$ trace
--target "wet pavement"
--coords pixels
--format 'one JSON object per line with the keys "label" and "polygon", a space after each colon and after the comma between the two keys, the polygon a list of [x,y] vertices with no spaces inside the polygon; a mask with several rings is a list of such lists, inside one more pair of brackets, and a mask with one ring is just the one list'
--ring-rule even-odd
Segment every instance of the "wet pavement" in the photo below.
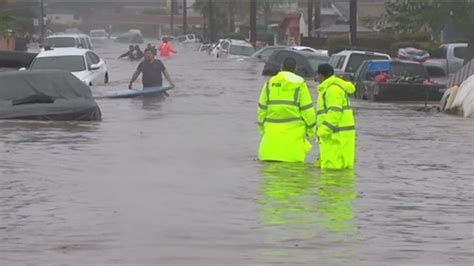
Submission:
{"label": "wet pavement", "polygon": [[[416,105],[371,103],[354,101],[357,124],[357,159],[355,172],[320,172],[311,165],[317,154],[316,146],[305,165],[260,163],[256,158],[259,140],[256,122],[257,97],[266,78],[261,76],[262,65],[243,61],[214,59],[189,47],[177,47],[179,53],[164,62],[177,86],[168,97],[98,100],[104,121],[95,123],[2,121],[0,127],[0,265],[35,264],[103,264],[274,265],[371,265],[422,264],[469,265],[474,263],[474,181],[474,121],[437,113],[415,112]],[[124,89],[138,63],[115,59],[128,45],[112,45],[96,49],[108,62],[111,84],[92,88],[96,92]]]}

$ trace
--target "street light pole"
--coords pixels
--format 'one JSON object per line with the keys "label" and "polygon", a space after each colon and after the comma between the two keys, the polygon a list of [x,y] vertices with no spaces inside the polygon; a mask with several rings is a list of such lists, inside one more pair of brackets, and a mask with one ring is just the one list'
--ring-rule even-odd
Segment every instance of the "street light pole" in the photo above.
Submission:
{"label": "street light pole", "polygon": [[256,21],[257,5],[256,0],[250,0],[250,41],[251,43],[255,48],[256,44],[256,34],[257,36],[256,29]]}
{"label": "street light pole", "polygon": [[171,7],[170,24],[170,28],[171,34],[169,35],[175,35],[173,34],[174,32],[174,20],[175,0],[171,0]]}
{"label": "street light pole", "polygon": [[40,36],[40,42],[42,42],[44,37],[44,1],[42,0],[40,0],[40,16],[39,20]]}
{"label": "street light pole", "polygon": [[350,0],[350,45],[352,46],[356,46],[357,44],[357,0]]}
{"label": "street light pole", "polygon": [[187,34],[187,0],[183,0],[183,34]]}

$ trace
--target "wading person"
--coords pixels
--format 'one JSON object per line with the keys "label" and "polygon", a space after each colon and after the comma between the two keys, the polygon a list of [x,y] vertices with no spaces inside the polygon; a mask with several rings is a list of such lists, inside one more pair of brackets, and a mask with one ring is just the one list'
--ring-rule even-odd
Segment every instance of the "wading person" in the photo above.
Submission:
{"label": "wading person", "polygon": [[159,49],[161,58],[162,57],[169,57],[170,55],[170,53],[176,53],[176,52],[171,46],[168,42],[167,40],[163,40],[163,42],[160,46]]}
{"label": "wading person", "polygon": [[139,65],[137,69],[133,75],[129,84],[129,90],[133,89],[132,85],[138,77],[142,74],[142,78],[143,88],[158,87],[162,87],[162,73],[167,80],[170,84],[170,85],[174,87],[174,83],[172,81],[170,76],[163,63],[159,60],[154,58],[153,52],[147,48],[144,54],[145,58]]}
{"label": "wading person", "polygon": [[134,46],[132,45],[130,45],[129,48],[129,50],[125,53],[119,56],[119,58],[122,58],[127,57],[132,61],[136,60],[137,59],[136,56],[136,51]]}
{"label": "wading person", "polygon": [[349,99],[347,95],[355,92],[355,88],[353,84],[334,76],[334,70],[332,66],[328,64],[321,64],[318,68],[317,77],[319,84],[318,88],[317,117],[317,134],[320,151],[318,158],[315,164],[318,167],[325,169],[353,169],[355,156],[355,123]]}
{"label": "wading person", "polygon": [[296,68],[296,59],[289,57],[284,60],[281,71],[270,79],[264,86],[260,95],[258,107],[258,117],[259,131],[262,137],[259,149],[258,158],[263,161],[304,162],[306,154],[310,151],[312,147],[307,138],[313,139],[315,134],[316,117],[310,94],[304,79],[294,73]]}

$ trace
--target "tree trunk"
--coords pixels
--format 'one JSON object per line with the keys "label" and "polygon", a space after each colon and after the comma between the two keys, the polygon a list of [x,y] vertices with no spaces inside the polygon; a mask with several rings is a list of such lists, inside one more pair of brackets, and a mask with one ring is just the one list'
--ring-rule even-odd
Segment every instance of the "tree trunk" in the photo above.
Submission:
{"label": "tree trunk", "polygon": [[350,45],[353,46],[357,45],[357,1],[355,0],[350,0]]}
{"label": "tree trunk", "polygon": [[307,26],[308,24],[308,37],[312,37],[313,23],[313,0],[308,0],[307,11],[308,21]]}
{"label": "tree trunk", "polygon": [[235,32],[235,9],[236,5],[235,4],[235,0],[229,0],[229,9],[230,13],[229,20],[229,29],[231,33]]}
{"label": "tree trunk", "polygon": [[257,5],[256,1],[258,0],[250,0],[250,42],[255,48],[256,44],[256,21]]}
{"label": "tree trunk", "polygon": [[183,0],[183,34],[187,34],[187,0]]}

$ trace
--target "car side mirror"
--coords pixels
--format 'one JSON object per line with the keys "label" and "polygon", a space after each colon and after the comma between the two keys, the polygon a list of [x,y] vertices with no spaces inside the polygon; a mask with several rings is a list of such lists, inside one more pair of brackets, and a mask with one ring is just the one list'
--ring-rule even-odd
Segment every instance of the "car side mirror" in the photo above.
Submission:
{"label": "car side mirror", "polygon": [[99,70],[100,68],[100,64],[92,64],[89,69],[90,70]]}

